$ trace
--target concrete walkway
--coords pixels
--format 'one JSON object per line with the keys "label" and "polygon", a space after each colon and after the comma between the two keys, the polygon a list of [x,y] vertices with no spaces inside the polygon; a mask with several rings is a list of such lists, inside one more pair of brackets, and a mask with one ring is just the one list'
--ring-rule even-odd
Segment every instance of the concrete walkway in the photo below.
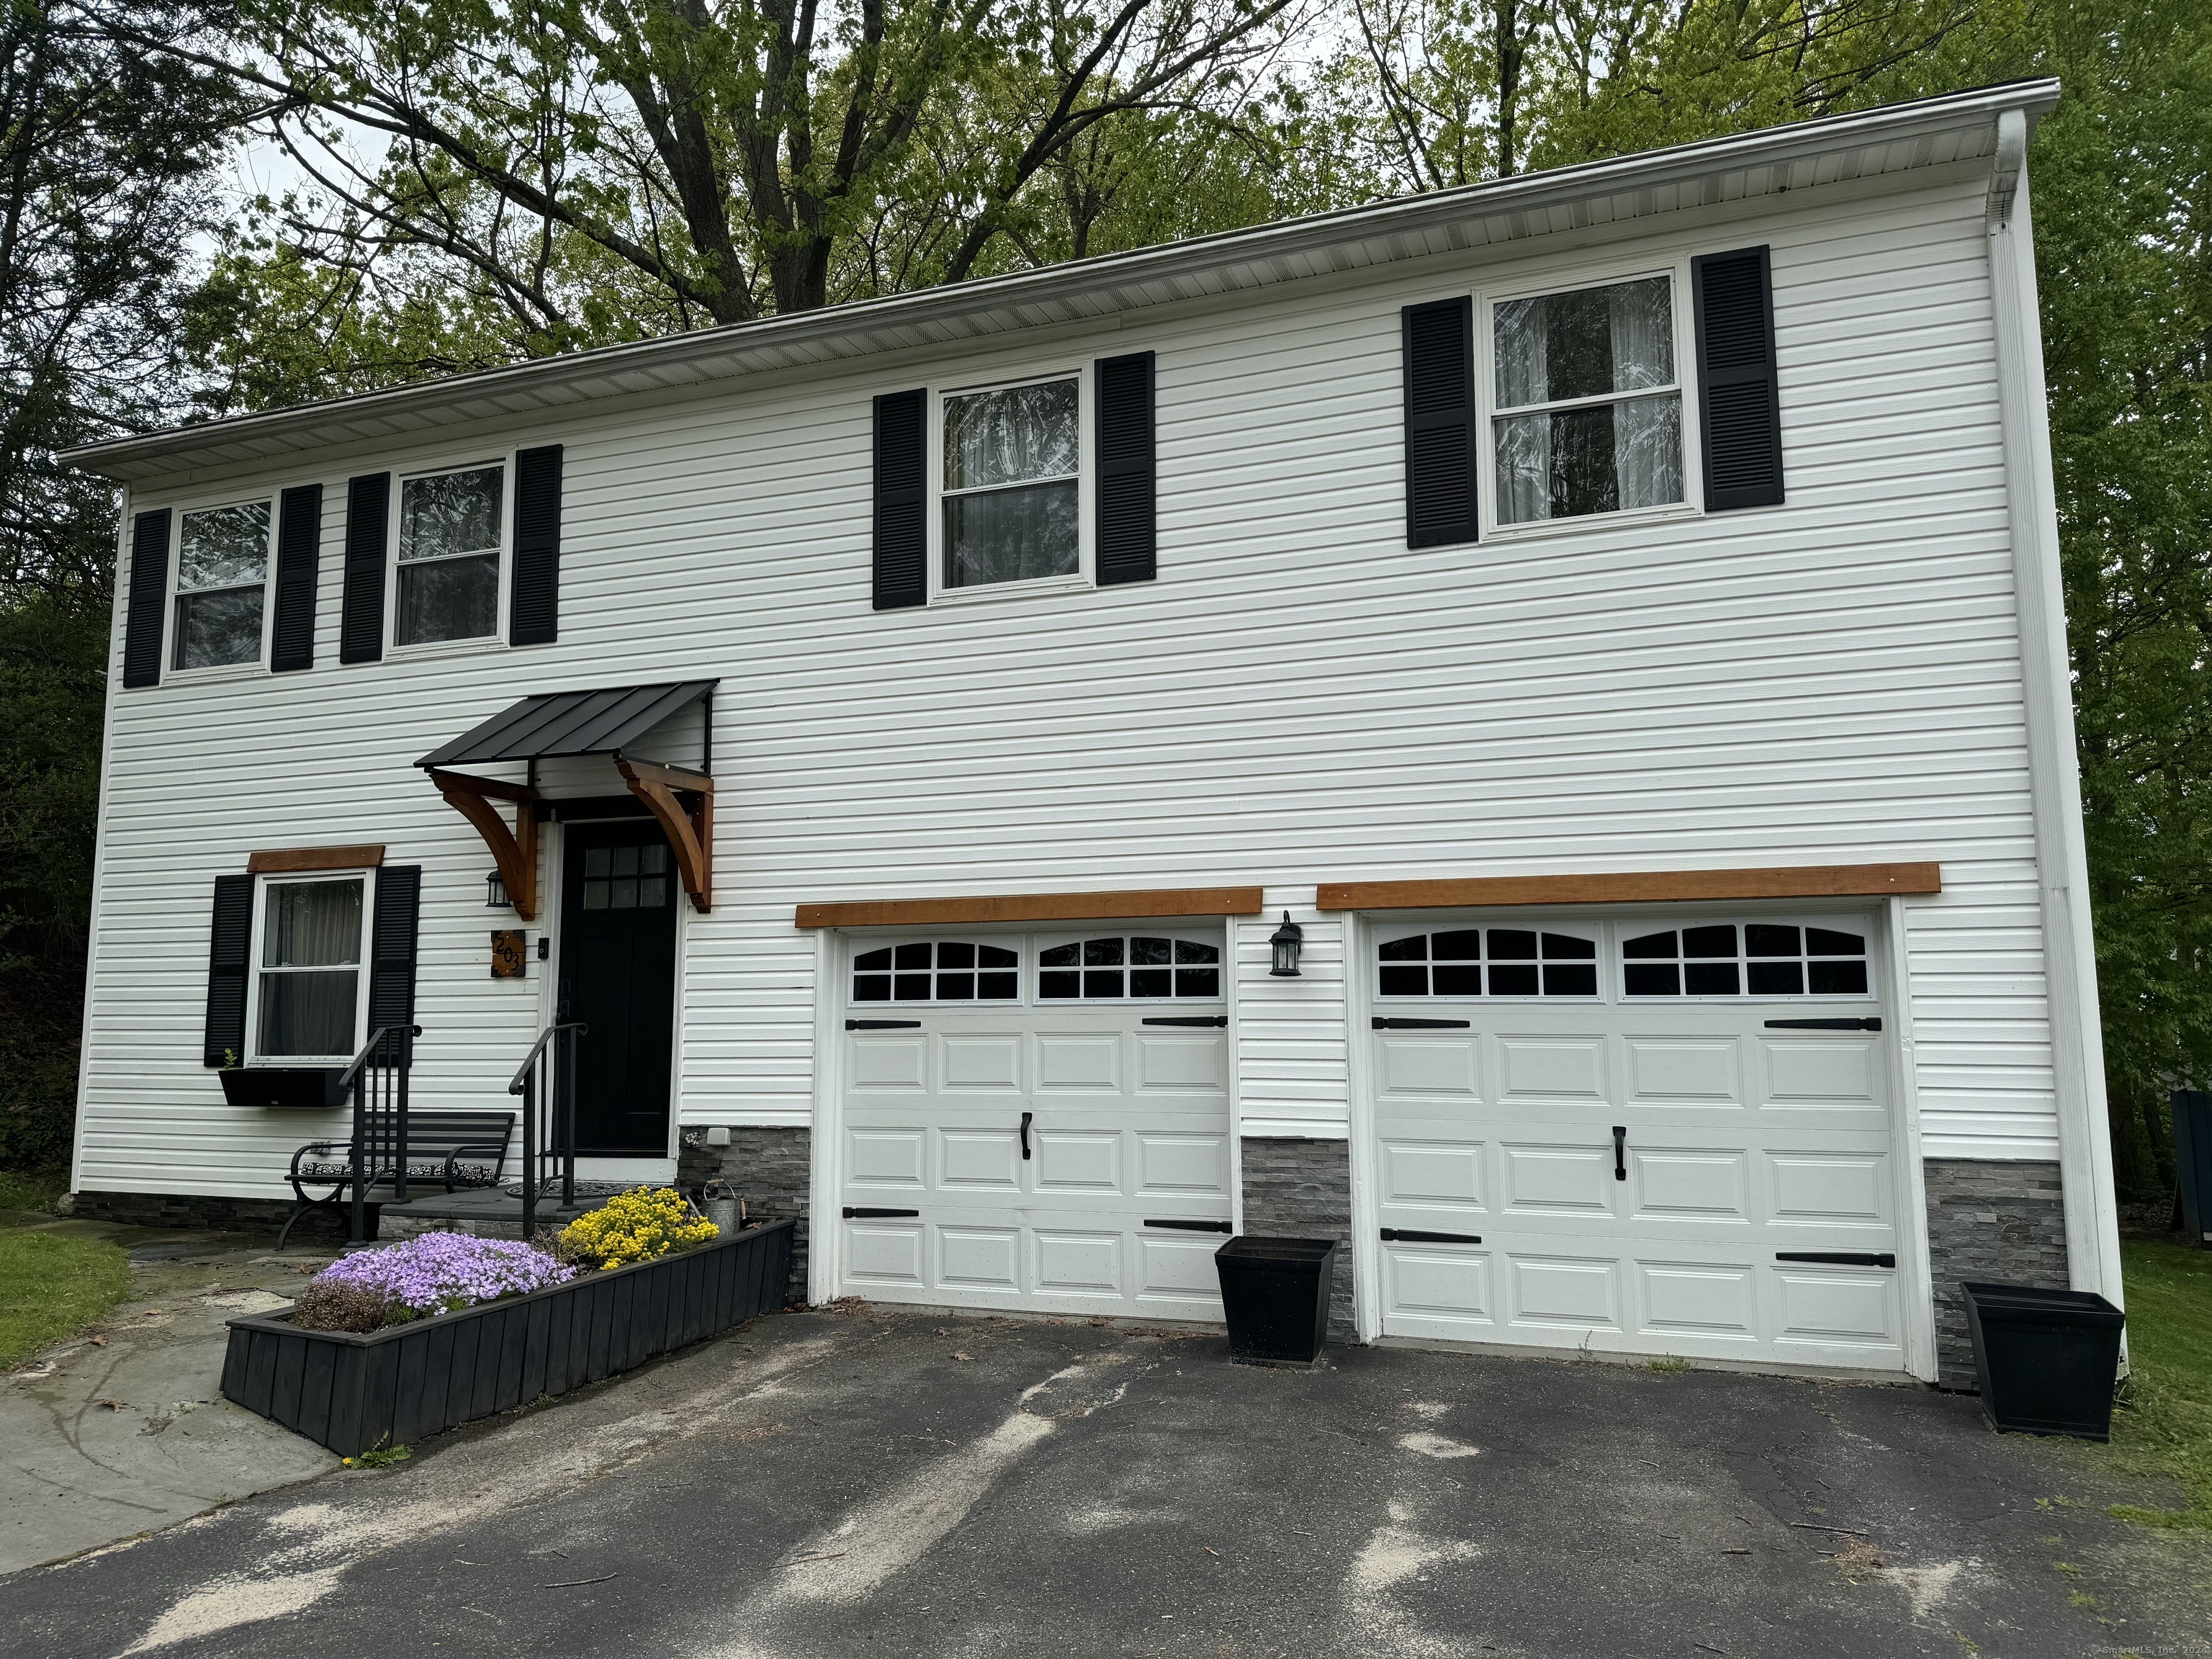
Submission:
{"label": "concrete walkway", "polygon": [[1921,1389],[1389,1349],[1344,1350],[1311,1373],[1231,1367],[1218,1337],[860,1310],[776,1316],[615,1382],[430,1443],[392,1469],[343,1472],[243,1503],[129,1547],[0,1580],[0,1655],[73,1659],[152,1653],[195,1659],[380,1659],[386,1654],[654,1653],[702,1659],[1154,1655],[1228,1659],[1474,1659],[1474,1656],[2027,1659],[2209,1654],[2207,1540],[2114,1520],[2110,1503],[2173,1504],[2179,1494],[2122,1484],[2097,1451],[1988,1432],[1972,1400]]}
{"label": "concrete walkway", "polygon": [[52,1560],[183,1521],[217,1504],[328,1472],[338,1461],[322,1449],[222,1399],[218,1390],[227,1317],[282,1304],[330,1256],[300,1249],[273,1257],[270,1240],[201,1232],[167,1232],[11,1212],[5,1220],[44,1230],[110,1238],[131,1254],[131,1296],[85,1334],[49,1348],[0,1380],[0,1574]]}

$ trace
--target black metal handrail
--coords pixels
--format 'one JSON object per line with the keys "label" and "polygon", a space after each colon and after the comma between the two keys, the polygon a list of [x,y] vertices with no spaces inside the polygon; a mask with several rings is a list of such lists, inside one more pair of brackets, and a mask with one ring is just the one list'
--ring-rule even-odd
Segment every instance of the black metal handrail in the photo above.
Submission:
{"label": "black metal handrail", "polygon": [[339,1085],[352,1091],[354,1121],[350,1151],[349,1244],[367,1243],[366,1190],[388,1167],[392,1171],[397,1201],[407,1200],[407,1150],[408,1081],[413,1039],[422,1034],[419,1025],[378,1027],[353,1061],[339,1074]]}
{"label": "black metal handrail", "polygon": [[[544,1160],[550,1158],[560,1169],[562,1207],[572,1207],[574,1202],[575,1164],[574,1083],[578,1041],[588,1029],[580,1022],[558,1022],[544,1029],[508,1086],[508,1092],[523,1099],[522,1189],[522,1237],[526,1241],[534,1234],[537,1206]],[[541,1146],[538,1107],[542,1098],[548,1104],[546,1134]],[[550,1096],[545,1085],[548,1064],[551,1065]]]}

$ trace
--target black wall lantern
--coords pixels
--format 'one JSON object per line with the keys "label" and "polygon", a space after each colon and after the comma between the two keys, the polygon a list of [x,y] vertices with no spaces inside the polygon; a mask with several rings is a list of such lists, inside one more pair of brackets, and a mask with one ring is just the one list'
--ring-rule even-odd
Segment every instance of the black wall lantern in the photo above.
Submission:
{"label": "black wall lantern", "polygon": [[1272,977],[1301,977],[1299,964],[1303,939],[1303,929],[1292,921],[1285,911],[1282,925],[1272,936],[1269,942],[1273,950]]}
{"label": "black wall lantern", "polygon": [[501,873],[495,869],[486,877],[487,893],[486,908],[511,908],[511,901],[505,889]]}

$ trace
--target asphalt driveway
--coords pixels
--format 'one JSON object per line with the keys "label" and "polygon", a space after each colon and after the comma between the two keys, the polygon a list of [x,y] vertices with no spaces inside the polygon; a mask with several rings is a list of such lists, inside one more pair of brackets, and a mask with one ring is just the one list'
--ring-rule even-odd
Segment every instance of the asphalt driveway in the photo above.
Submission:
{"label": "asphalt driveway", "polygon": [[714,1659],[812,1659],[812,1656],[1364,1655],[2081,1656],[2212,1652],[2196,1601],[2160,1589],[2176,1561],[2145,1566],[2145,1530],[2107,1517],[2095,1468],[2063,1447],[1987,1433],[1972,1400],[1901,1389],[1392,1350],[1334,1351],[1328,1369],[1298,1373],[1229,1367],[1218,1338],[1145,1334],[1125,1328],[824,1310],[770,1318],[617,1383],[441,1442],[397,1468],[334,1474],[237,1504],[142,1541],[0,1579],[0,1654],[31,1656],[656,1653]]}

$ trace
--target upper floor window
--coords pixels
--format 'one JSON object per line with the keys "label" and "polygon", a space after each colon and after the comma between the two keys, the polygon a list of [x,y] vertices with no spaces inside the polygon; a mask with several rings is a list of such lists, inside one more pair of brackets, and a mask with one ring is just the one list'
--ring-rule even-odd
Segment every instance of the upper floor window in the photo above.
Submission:
{"label": "upper floor window", "polygon": [[1623,938],[1623,990],[1629,996],[1865,996],[1869,988],[1865,934],[1831,928],[1775,923],[1710,924]]}
{"label": "upper floor window", "polygon": [[496,465],[404,479],[402,483],[398,538],[398,589],[392,642],[398,646],[496,636],[498,623],[506,469]]}
{"label": "upper floor window", "polygon": [[362,965],[366,916],[365,878],[356,874],[339,878],[264,879],[256,975],[253,1052],[257,1059],[291,1060],[350,1060],[359,1044],[366,984]]}
{"label": "upper floor window", "polygon": [[1069,376],[995,390],[947,394],[942,398],[941,586],[949,590],[1081,573],[1080,454],[1082,450],[1080,380]]}
{"label": "upper floor window", "polygon": [[178,670],[259,662],[262,653],[266,590],[270,563],[270,514],[269,502],[264,501],[183,513],[179,550],[173,667]]}
{"label": "upper floor window", "polygon": [[1495,371],[1493,433],[1498,520],[1506,525],[1677,503],[1684,500],[1681,398],[1676,362],[1672,278],[1662,276],[1498,302],[1492,307]]}

